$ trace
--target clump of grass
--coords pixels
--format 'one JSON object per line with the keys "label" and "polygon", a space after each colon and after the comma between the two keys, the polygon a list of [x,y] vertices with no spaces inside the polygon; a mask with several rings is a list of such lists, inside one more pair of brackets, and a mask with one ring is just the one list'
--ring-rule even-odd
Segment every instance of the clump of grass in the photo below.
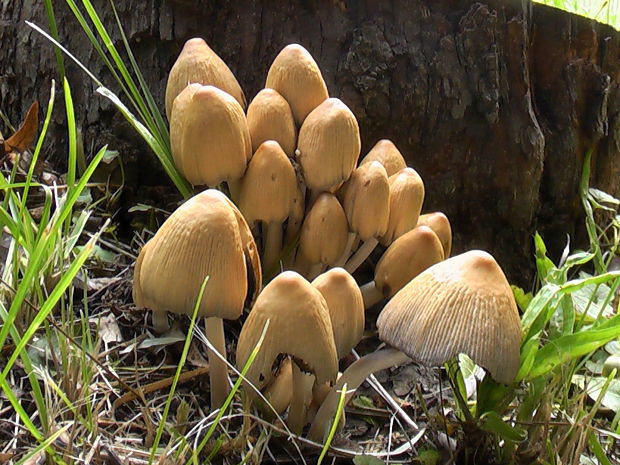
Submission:
{"label": "clump of grass", "polygon": [[610,25],[619,30],[620,30],[620,0],[534,0],[535,2],[547,5],[596,20]]}

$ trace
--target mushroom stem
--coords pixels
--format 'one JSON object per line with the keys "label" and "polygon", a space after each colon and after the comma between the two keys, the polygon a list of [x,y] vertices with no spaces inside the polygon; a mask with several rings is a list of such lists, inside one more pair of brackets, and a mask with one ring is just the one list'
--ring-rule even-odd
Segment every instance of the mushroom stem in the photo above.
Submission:
{"label": "mushroom stem", "polygon": [[334,267],[343,267],[349,258],[355,241],[357,237],[357,233],[353,232],[349,232],[347,241],[344,252],[338,260],[334,265]]}
{"label": "mushroom stem", "polygon": [[344,372],[330,392],[318,411],[308,434],[309,439],[316,442],[323,442],[326,435],[330,427],[330,423],[334,417],[338,404],[342,387],[346,384],[348,389],[345,399],[345,405],[355,393],[356,390],[369,375],[375,372],[394,366],[406,363],[410,361],[409,357],[403,353],[393,348],[388,348],[366,355],[355,362]]}
{"label": "mushroom stem", "polygon": [[270,270],[274,265],[278,259],[282,245],[282,222],[273,222],[264,223],[266,231],[264,233],[264,239],[265,237],[264,246],[263,265],[265,269]]}
{"label": "mushroom stem", "polygon": [[241,179],[237,179],[235,180],[228,180],[227,182],[230,194],[231,199],[237,206],[239,202],[239,198],[241,187]]}
{"label": "mushroom stem", "polygon": [[155,330],[158,334],[163,334],[169,330],[169,326],[167,312],[165,311],[152,311],[152,320],[153,326]]}
{"label": "mushroom stem", "polygon": [[310,281],[314,280],[319,274],[321,274],[323,270],[325,265],[323,263],[319,263],[311,266],[307,274],[307,279]]}
{"label": "mushroom stem", "polygon": [[365,241],[355,253],[349,260],[346,264],[344,268],[351,274],[365,261],[375,248],[378,243],[378,238],[371,237]]}
{"label": "mushroom stem", "polygon": [[377,288],[374,280],[360,286],[364,303],[364,308],[367,309],[379,302],[385,296]]}
{"label": "mushroom stem", "polygon": [[312,399],[312,388],[315,379],[314,375],[305,373],[300,369],[297,363],[293,362],[292,370],[293,372],[293,392],[289,410],[287,422],[291,431],[295,434],[300,434],[305,426],[307,409]]}
{"label": "mushroom stem", "polygon": [[292,365],[293,363],[290,357],[286,357],[280,365],[278,373],[267,387],[263,391],[264,396],[269,404],[271,404],[271,409],[262,398],[258,397],[256,401],[256,405],[267,418],[272,419],[274,415],[273,409],[279,416],[288,408],[292,398],[292,390],[293,382]]}
{"label": "mushroom stem", "polygon": [[209,364],[210,385],[211,393],[211,409],[216,409],[222,406],[229,392],[228,375],[227,365],[225,361],[226,355],[223,320],[217,317],[210,317],[205,319],[205,331],[207,339],[211,344],[224,358],[223,360],[209,348],[207,352]]}

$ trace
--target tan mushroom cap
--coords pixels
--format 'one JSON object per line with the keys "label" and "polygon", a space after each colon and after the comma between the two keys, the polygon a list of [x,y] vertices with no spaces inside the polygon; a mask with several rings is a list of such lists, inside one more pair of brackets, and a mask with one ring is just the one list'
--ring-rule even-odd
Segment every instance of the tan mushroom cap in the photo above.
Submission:
{"label": "tan mushroom cap", "polygon": [[386,170],[388,177],[407,167],[406,162],[404,158],[393,142],[388,139],[383,139],[378,141],[363,159],[361,160],[360,165],[362,165],[374,161],[376,161],[382,164]]}
{"label": "tan mushroom cap", "polygon": [[442,244],[444,251],[444,257],[448,258],[451,252],[452,238],[452,232],[449,220],[445,214],[441,212],[434,212],[431,213],[420,215],[417,224],[418,226],[425,225],[431,228],[438,236]]}
{"label": "tan mushroom cap", "polygon": [[343,268],[337,267],[323,273],[312,281],[312,285],[320,291],[326,301],[330,315],[338,359],[344,358],[358,343],[363,334],[365,319],[363,298],[359,287],[353,277]]}
{"label": "tan mushroom cap", "polygon": [[191,314],[204,278],[209,275],[209,280],[199,308],[199,316],[211,316],[228,319],[236,319],[241,315],[248,287],[243,243],[236,215],[224,194],[214,190],[206,190],[185,202],[167,219],[152,239],[145,245],[136,264],[134,275],[134,297],[136,304],[157,311],[168,311],[179,314]]}
{"label": "tan mushroom cap", "polygon": [[387,245],[416,226],[421,210],[424,198],[425,191],[423,181],[417,172],[412,168],[408,167],[389,177],[390,195],[390,215],[386,234],[381,237],[382,244]]}
{"label": "tan mushroom cap", "polygon": [[237,100],[241,107],[245,108],[246,102],[243,92],[233,73],[223,60],[211,49],[202,38],[194,38],[187,41],[172,68],[168,77],[165,96],[166,116],[170,119],[174,100],[188,84],[195,83],[206,85],[212,85],[231,95]]}
{"label": "tan mushroom cap", "polygon": [[502,270],[491,255],[483,251],[475,250],[448,259],[433,266],[412,280],[388,302],[377,321],[380,338],[420,363],[433,366],[440,365],[461,353],[466,354],[476,363],[489,371],[494,380],[503,383],[510,383],[519,369],[521,333],[520,320],[512,290]]}
{"label": "tan mushroom cap", "polygon": [[174,101],[170,122],[170,137],[172,154],[177,168],[192,185],[207,185],[213,187],[224,181],[236,180],[241,178],[252,155],[250,137],[245,116],[241,107],[235,99],[228,94],[215,87],[192,84],[184,89]]}
{"label": "tan mushroom cap", "polygon": [[333,382],[338,374],[338,366],[332,328],[327,305],[321,293],[300,275],[291,271],[286,271],[277,276],[263,289],[251,311],[241,331],[237,347],[236,360],[238,368],[244,366],[257,343],[268,320],[269,326],[259,352],[247,373],[246,378],[257,387],[261,388],[272,379],[272,366],[279,354],[288,354],[294,357],[297,362],[301,361],[305,370],[313,372],[318,383]]}
{"label": "tan mushroom cap", "polygon": [[346,246],[348,235],[348,223],[342,207],[335,196],[329,193],[321,193],[305,216],[301,230],[299,251],[310,263],[315,264],[321,263],[329,265],[335,264],[343,253]]}
{"label": "tan mushroom cap", "polygon": [[321,191],[327,191],[337,186],[349,178],[357,163],[361,148],[361,143],[358,124],[356,118],[347,106],[337,98],[329,98],[322,103],[309,114],[300,129],[298,143],[298,161],[301,165],[306,185],[312,190]]}
{"label": "tan mushroom cap", "polygon": [[412,279],[428,268],[444,259],[443,247],[437,235],[428,226],[418,226],[395,240],[386,250],[377,264],[375,270],[375,287],[387,298],[392,297]]}
{"label": "tan mushroom cap", "polygon": [[350,230],[357,233],[361,240],[365,241],[373,237],[378,237],[385,234],[388,226],[390,202],[390,194],[388,177],[385,169],[379,162],[372,162],[360,166],[354,170],[349,179],[341,189],[342,205],[348,219]]}
{"label": "tan mushroom cap", "polygon": [[328,98],[328,91],[319,68],[312,56],[304,47],[298,44],[290,44],[283,48],[274,60],[268,72],[265,87],[274,89],[286,99],[292,110],[297,125],[301,125],[309,113]]}
{"label": "tan mushroom cap", "polygon": [[258,220],[266,222],[281,222],[285,221],[293,207],[293,203],[297,194],[297,180],[295,171],[290,160],[276,141],[270,140],[261,144],[249,163],[245,174],[242,180],[239,198],[239,208],[250,224]]}
{"label": "tan mushroom cap", "polygon": [[247,114],[247,121],[252,143],[252,151],[255,152],[262,143],[268,140],[274,140],[278,142],[284,151],[289,157],[293,157],[296,145],[297,134],[292,111],[287,101],[276,91],[272,89],[263,89],[257,94],[248,107]]}

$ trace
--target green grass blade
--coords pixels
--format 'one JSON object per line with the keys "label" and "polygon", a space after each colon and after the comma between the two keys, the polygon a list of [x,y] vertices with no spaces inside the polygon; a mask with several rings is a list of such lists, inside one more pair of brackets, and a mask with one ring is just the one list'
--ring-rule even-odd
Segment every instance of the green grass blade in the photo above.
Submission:
{"label": "green grass blade", "polygon": [[[35,448],[27,454],[14,465],[23,465],[31,463],[33,457],[38,454],[45,449],[47,449],[63,434],[72,426],[70,425],[65,425],[52,434]],[[60,461],[60,463],[64,463],[64,461]]]}
{"label": "green grass blade", "polygon": [[[53,7],[51,0],[44,0],[45,7],[51,34],[56,40],[59,40],[59,35]],[[54,51],[56,57],[57,65],[59,70],[60,76],[63,80],[65,77],[65,72],[64,61],[62,55],[59,50],[55,48]]]}
{"label": "green grass blade", "polygon": [[319,457],[316,465],[320,465],[325,457],[329,449],[337,430],[344,407],[346,398],[347,386],[345,382],[341,390],[338,403],[334,417],[332,422],[325,442],[323,446]]}

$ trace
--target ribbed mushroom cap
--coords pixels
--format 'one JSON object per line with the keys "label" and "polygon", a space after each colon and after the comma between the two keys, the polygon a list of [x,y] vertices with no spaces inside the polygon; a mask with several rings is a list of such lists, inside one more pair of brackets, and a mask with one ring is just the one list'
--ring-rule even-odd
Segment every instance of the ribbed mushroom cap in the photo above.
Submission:
{"label": "ribbed mushroom cap", "polygon": [[412,280],[388,302],[377,321],[380,338],[420,363],[433,366],[442,364],[461,353],[465,353],[476,363],[489,371],[497,382],[508,383],[513,380],[519,368],[521,335],[520,319],[511,288],[502,270],[492,256],[485,252],[476,250],[456,256],[436,264]]}
{"label": "ribbed mushroom cap", "polygon": [[328,98],[328,91],[318,66],[309,52],[299,44],[291,44],[284,47],[274,60],[268,72],[265,87],[274,89],[286,99],[292,110],[297,125],[301,125],[309,113]]}
{"label": "ribbed mushroom cap", "polygon": [[408,283],[412,279],[428,268],[444,259],[443,247],[437,235],[429,227],[421,225],[401,236],[392,243],[384,253],[375,268],[375,286],[387,298],[391,297]]}
{"label": "ribbed mushroom cap", "polygon": [[191,314],[204,278],[210,277],[199,308],[199,315],[235,319],[241,315],[248,287],[243,243],[236,215],[224,194],[214,190],[207,190],[191,198],[177,209],[164,223],[152,239],[146,244],[141,253],[134,272],[134,297],[138,305],[157,311],[168,311],[180,314]]}
{"label": "ribbed mushroom cap", "polygon": [[387,139],[383,139],[378,141],[363,159],[361,160],[360,165],[362,165],[374,161],[380,162],[386,170],[388,177],[407,167],[406,162],[401,153],[393,143],[393,142]]}
{"label": "ribbed mushroom cap", "polygon": [[381,236],[386,233],[389,217],[390,199],[389,180],[385,169],[379,162],[372,162],[360,166],[354,170],[349,179],[339,192],[339,198],[342,194],[342,205],[349,223],[350,230],[357,233],[361,240],[365,241],[373,237]]}
{"label": "ribbed mushroom cap", "polygon": [[387,231],[385,235],[381,237],[382,244],[387,245],[416,226],[421,210],[424,198],[425,191],[423,182],[418,173],[412,168],[406,168],[389,177],[390,195],[390,214]]}
{"label": "ribbed mushroom cap", "polygon": [[250,224],[258,220],[266,222],[284,222],[292,208],[297,192],[297,180],[295,171],[290,160],[277,142],[270,140],[260,145],[250,162],[241,183],[239,198],[239,208]]}
{"label": "ribbed mushroom cap", "polygon": [[336,378],[338,370],[337,360],[332,328],[327,305],[321,293],[300,275],[291,271],[286,271],[277,276],[263,289],[242,328],[237,345],[236,361],[239,368],[244,366],[260,337],[267,320],[269,320],[269,327],[260,350],[246,376],[257,388],[262,388],[272,377],[272,366],[278,355],[282,353],[292,355],[304,370],[314,372],[317,383],[332,382]]}
{"label": "ribbed mushroom cap", "polygon": [[359,287],[353,277],[343,268],[336,267],[320,275],[312,281],[312,285],[319,290],[325,299],[329,310],[337,353],[338,359],[344,358],[358,343],[363,335],[365,318],[363,298]]}
{"label": "ribbed mushroom cap", "polygon": [[206,85],[212,85],[226,92],[234,97],[244,109],[246,104],[245,97],[240,86],[232,72],[222,59],[200,38],[194,38],[187,41],[172,68],[168,77],[165,96],[166,116],[170,119],[174,99],[188,84],[195,83]]}
{"label": "ribbed mushroom cap", "polygon": [[302,226],[300,240],[300,252],[313,264],[321,263],[331,265],[336,263],[344,251],[348,236],[348,223],[344,212],[336,197],[329,193],[321,193],[306,215]]}
{"label": "ribbed mushroom cap", "polygon": [[349,178],[357,163],[361,148],[361,144],[358,124],[356,118],[346,105],[337,98],[329,98],[322,103],[309,114],[300,129],[298,143],[298,160],[301,165],[306,185],[312,190],[325,191],[332,189]]}
{"label": "ribbed mushroom cap", "polygon": [[215,186],[224,181],[240,179],[252,154],[250,137],[245,116],[241,107],[235,99],[228,94],[212,86],[202,86],[198,84],[192,84],[184,89],[174,101],[170,122],[170,137],[172,154],[177,167],[191,184]]}
{"label": "ribbed mushroom cap", "polygon": [[431,213],[420,215],[417,224],[418,226],[425,225],[431,228],[438,236],[442,244],[444,251],[444,257],[448,258],[451,252],[452,236],[451,226],[449,220],[445,214],[441,212],[434,212]]}
{"label": "ribbed mushroom cap", "polygon": [[297,135],[292,112],[288,102],[276,91],[272,89],[263,89],[257,94],[248,107],[247,114],[247,121],[252,143],[252,151],[255,152],[262,143],[268,140],[274,140],[278,142],[284,151],[289,157],[293,157],[296,144]]}

